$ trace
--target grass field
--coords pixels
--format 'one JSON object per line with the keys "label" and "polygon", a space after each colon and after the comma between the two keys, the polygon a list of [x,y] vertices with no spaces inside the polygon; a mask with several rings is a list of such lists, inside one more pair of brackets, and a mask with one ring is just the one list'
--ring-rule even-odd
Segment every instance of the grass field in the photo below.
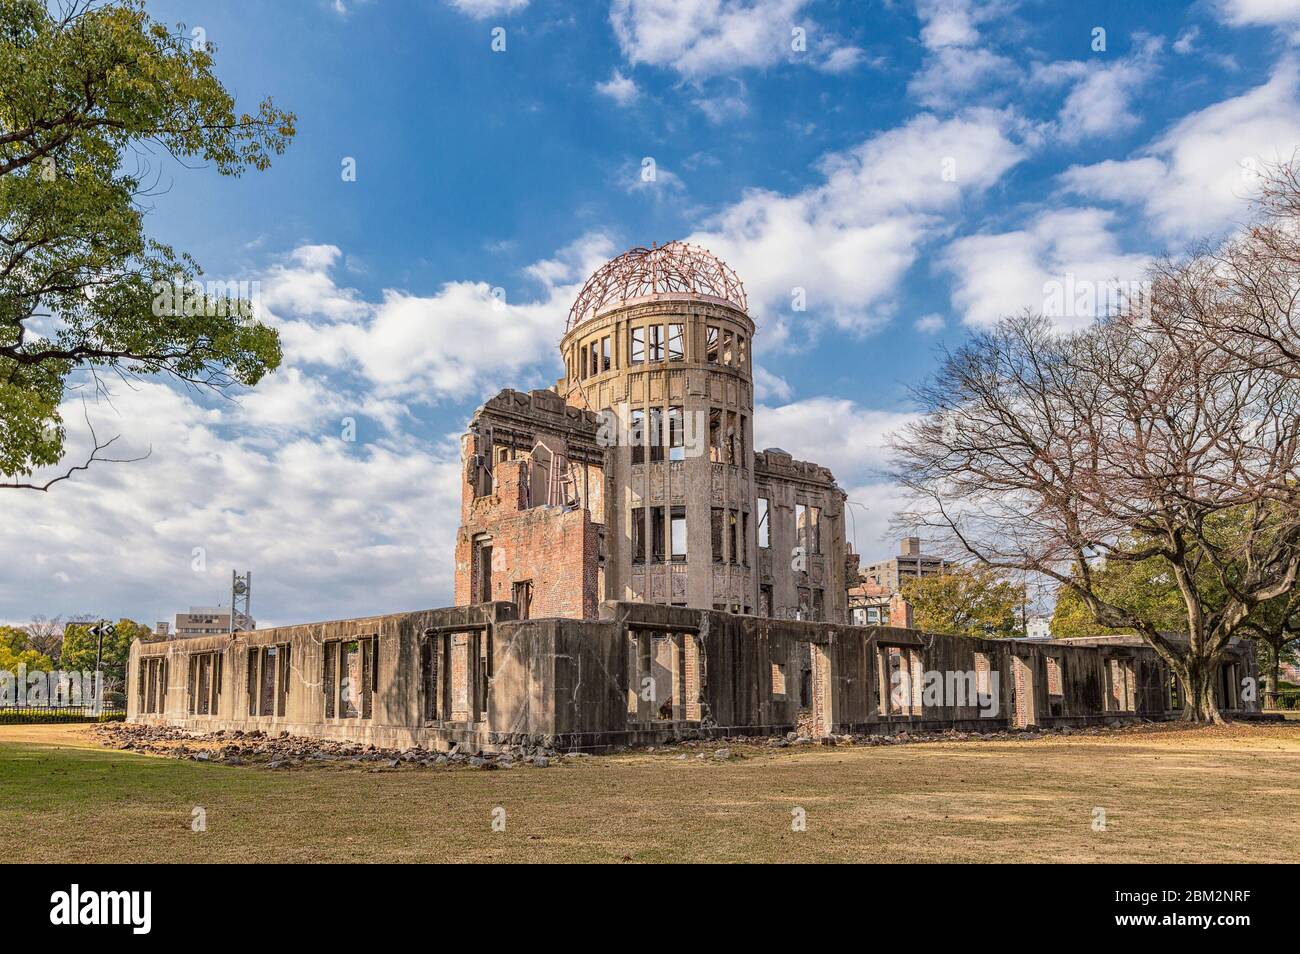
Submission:
{"label": "grass field", "polygon": [[[1283,725],[1177,729],[1007,742],[960,742],[877,747],[803,747],[783,749],[731,746],[727,762],[712,759],[713,746],[562,760],[546,769],[376,768],[376,763],[322,763],[282,770],[209,764],[100,749],[86,726],[0,726],[0,839],[8,862],[395,861],[946,861],[1279,862],[1300,860],[1300,722]],[[206,810],[207,832],[190,830],[195,807]],[[806,810],[807,831],[791,831],[794,808]],[[505,808],[506,831],[492,831],[493,809]],[[1094,808],[1105,809],[1106,831],[1093,831]]]}

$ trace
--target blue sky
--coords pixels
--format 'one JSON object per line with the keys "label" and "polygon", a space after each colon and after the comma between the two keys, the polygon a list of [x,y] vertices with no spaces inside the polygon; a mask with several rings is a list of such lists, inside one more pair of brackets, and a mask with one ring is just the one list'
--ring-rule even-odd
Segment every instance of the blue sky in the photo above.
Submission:
{"label": "blue sky", "polygon": [[[249,109],[265,94],[298,115],[299,136],[268,172],[231,179],[152,157],[160,185],[148,222],[155,235],[193,253],[211,276],[259,282],[264,317],[282,330],[286,363],[253,392],[228,401],[149,381],[90,408],[96,426],[149,459],[94,471],[50,493],[7,503],[0,553],[13,571],[0,580],[0,619],[85,612],[155,621],[191,604],[222,601],[232,565],[255,570],[255,616],[273,623],[384,612],[450,603],[451,543],[459,516],[456,436],[475,406],[501,386],[549,386],[561,371],[555,346],[576,289],[600,262],[630,246],[685,237],[709,246],[741,274],[759,327],[757,441],[830,465],[854,501],[856,544],[868,559],[892,551],[885,528],[898,494],[881,475],[883,434],[908,420],[907,390],[933,367],[937,350],[1011,311],[1043,308],[1048,285],[1137,281],[1148,258],[1235,227],[1246,216],[1252,164],[1290,156],[1300,142],[1296,49],[1300,3],[1254,0],[1193,3],[833,2],[814,0],[623,0],[577,4],[534,0],[288,0],[278,3],[151,3],[156,18],[198,29],[215,45],[218,74]],[[67,407],[71,432],[84,431],[79,399]],[[1077,308],[1058,316],[1063,327],[1090,320]],[[355,159],[355,182],[340,175],[346,159]]]}

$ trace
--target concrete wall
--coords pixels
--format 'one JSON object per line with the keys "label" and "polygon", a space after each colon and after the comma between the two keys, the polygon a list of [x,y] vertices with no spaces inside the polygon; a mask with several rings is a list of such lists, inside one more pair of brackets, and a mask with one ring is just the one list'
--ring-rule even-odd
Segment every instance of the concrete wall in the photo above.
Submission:
{"label": "concrete wall", "polygon": [[[1151,649],[1128,637],[1078,641],[978,640],[886,627],[854,627],[625,602],[601,604],[601,619],[518,618],[513,603],[490,603],[278,628],[228,636],[132,643],[127,713],[130,721],[176,725],[197,732],[240,729],[436,749],[459,743],[476,750],[527,742],[590,750],[684,737],[783,733],[797,728],[815,734],[943,730],[992,731],[1017,725],[1084,725],[1122,716],[1172,718],[1169,672]],[[333,641],[379,640],[369,716],[326,715],[326,646]],[[249,650],[273,646],[290,650],[283,712],[250,715]],[[191,712],[200,686],[190,684],[191,656],[220,656],[221,682],[215,713]],[[1250,643],[1234,643],[1227,652],[1225,686],[1257,673]],[[166,660],[166,697],[150,711],[144,678]],[[942,686],[981,689],[987,697],[934,695],[934,673]],[[1258,711],[1258,702],[1229,699],[1228,711]]]}

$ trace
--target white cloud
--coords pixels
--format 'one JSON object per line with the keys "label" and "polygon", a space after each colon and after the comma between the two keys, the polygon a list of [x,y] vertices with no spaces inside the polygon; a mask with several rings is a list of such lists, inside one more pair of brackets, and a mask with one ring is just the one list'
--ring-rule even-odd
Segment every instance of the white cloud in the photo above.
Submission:
{"label": "white cloud", "polygon": [[956,108],[964,101],[963,96],[995,79],[1014,79],[1020,70],[1010,59],[986,49],[973,49],[961,47],[943,47],[927,58],[922,69],[909,83],[908,92],[927,108],[938,109]]}
{"label": "white cloud", "polygon": [[1111,211],[1092,208],[1077,208],[1043,212],[1025,229],[999,234],[980,234],[955,240],[945,252],[941,265],[953,275],[952,302],[968,325],[987,326],[1008,315],[1027,309],[1048,313],[1062,328],[1088,324],[1114,296],[1114,288],[1129,289],[1142,280],[1148,257],[1122,253],[1111,230],[1116,215]]}
{"label": "white cloud", "polygon": [[1295,40],[1300,39],[1300,4],[1293,0],[1219,0],[1217,7],[1218,14],[1223,21],[1233,26],[1265,26],[1277,28]]}
{"label": "white cloud", "polygon": [[477,19],[483,19],[491,16],[512,13],[525,9],[529,5],[529,0],[446,0],[449,4],[460,12]]}
{"label": "white cloud", "polygon": [[863,565],[884,559],[897,553],[897,534],[892,524],[896,514],[914,504],[905,488],[889,481],[883,480],[845,486],[848,502],[845,522],[848,539],[861,556]]}
{"label": "white cloud", "polygon": [[1018,79],[1021,71],[1016,62],[985,47],[976,47],[980,40],[979,25],[1006,13],[1014,5],[1009,3],[976,3],[969,0],[919,0],[916,13],[922,22],[921,41],[928,51],[921,68],[908,85],[909,93],[928,109],[942,110],[958,108],[970,94],[985,86]]}
{"label": "white cloud", "polygon": [[850,46],[839,46],[832,50],[826,58],[819,64],[818,68],[825,72],[835,74],[847,72],[855,67],[865,59],[864,51],[859,48]]}
{"label": "white cloud", "polygon": [[596,88],[597,92],[608,97],[621,106],[627,106],[636,101],[639,95],[639,90],[635,81],[616,69],[612,74],[609,80],[597,83]]}
{"label": "white cloud", "polygon": [[912,414],[872,409],[848,399],[828,397],[815,397],[775,406],[757,404],[754,415],[755,448],[779,447],[799,459],[814,461],[831,469],[841,484],[867,479],[887,467],[889,453],[885,443],[887,436],[914,419]]}
{"label": "white cloud", "polygon": [[580,283],[614,251],[605,235],[593,232],[563,250],[553,259],[534,263],[525,273],[543,286],[540,297],[513,302],[501,286],[485,281],[455,281],[444,284],[435,294],[420,296],[402,290],[386,289],[377,303],[363,300],[355,291],[336,285],[333,273],[339,252],[325,253],[318,247],[293,253],[291,264],[274,269],[262,288],[267,321],[280,329],[288,363],[314,364],[357,373],[370,384],[379,400],[402,397],[414,402],[474,396],[515,379],[518,373],[555,355],[567,313]]}
{"label": "white cloud", "polygon": [[614,0],[609,16],[622,53],[633,64],[643,63],[672,69],[684,77],[695,79],[751,68],[770,66],[791,56],[792,28],[810,24],[796,18],[809,0]]}
{"label": "white cloud", "polygon": [[[577,285],[611,254],[612,245],[605,235],[593,232],[525,270],[542,293],[519,303],[498,300],[487,282],[451,281],[430,296],[389,289],[376,302],[336,283],[341,251],[330,245],[301,246],[267,271],[262,283],[262,316],[282,332],[284,363],[253,389],[228,400],[150,380],[135,383],[88,409],[101,439],[120,433],[113,456],[150,455],[133,463],[100,463],[48,494],[10,492],[0,530],[0,553],[37,555],[29,561],[12,560],[0,580],[0,619],[89,611],[154,623],[185,607],[223,599],[232,567],[255,569],[254,614],[263,625],[356,616],[451,603],[454,535],[460,520],[459,447],[454,437],[430,440],[412,435],[412,406],[433,399],[476,396],[500,385],[527,386],[527,376],[552,362]],[[70,433],[65,466],[85,459],[89,444],[79,401],[70,399],[62,410]],[[63,471],[58,466],[34,475],[40,481]],[[206,569],[192,569],[197,547]]]}
{"label": "white cloud", "polygon": [[793,393],[793,388],[785,379],[769,371],[761,365],[754,365],[755,398],[759,401],[772,400],[789,400]]}
{"label": "white cloud", "polygon": [[1195,47],[1195,43],[1200,34],[1200,30],[1198,26],[1192,25],[1181,32],[1171,47],[1177,53],[1181,55],[1186,55],[1194,51]]}
{"label": "white cloud", "polygon": [[729,121],[743,118],[749,114],[749,107],[746,97],[746,89],[743,83],[737,83],[728,91],[694,99],[693,104],[703,112],[708,120],[716,126]]}
{"label": "white cloud", "polygon": [[1220,231],[1241,218],[1253,188],[1252,170],[1263,163],[1289,160],[1300,140],[1300,101],[1297,97],[1297,66],[1292,60],[1280,62],[1267,82],[1239,96],[1219,102],[1184,118],[1132,159],[1072,167],[1060,176],[1065,187],[1086,197],[1138,205],[1161,236],[1185,240]]}
{"label": "white cloud", "polygon": [[[149,625],[193,604],[211,604],[227,598],[231,568],[254,569],[254,614],[264,624],[348,617],[450,604],[454,534],[459,521],[459,454],[453,441],[431,444],[408,437],[385,436],[361,426],[355,443],[345,442],[332,424],[267,443],[261,421],[250,419],[245,406],[222,402],[206,408],[189,395],[157,381],[144,381],[115,395],[112,404],[91,404],[91,417],[101,438],[122,434],[112,449],[124,458],[152,449],[147,459],[123,464],[98,464],[47,494],[9,492],[0,529],[0,553],[35,555],[31,560],[10,559],[0,582],[0,617],[24,619],[32,615],[86,612],[130,616]],[[79,402],[62,409],[69,424],[69,462],[80,460],[89,450]],[[283,374],[309,389],[319,386],[283,368],[266,379],[265,386]],[[197,547],[205,568],[194,569]]]}
{"label": "white cloud", "polygon": [[935,313],[931,313],[918,318],[914,323],[915,330],[924,334],[931,334],[936,333],[944,328],[946,323],[942,315]]}
{"label": "white cloud", "polygon": [[921,32],[922,43],[930,50],[956,46],[970,46],[979,41],[979,34],[974,21],[981,14],[977,6],[963,0],[920,0],[917,5],[917,12],[924,25]]}
{"label": "white cloud", "polygon": [[1069,143],[1115,135],[1135,127],[1141,122],[1132,109],[1132,100],[1137,91],[1158,73],[1158,56],[1162,43],[1158,38],[1139,39],[1137,50],[1131,55],[1113,62],[1085,61],[1081,79],[1066,98],[1058,118],[1062,139]]}
{"label": "white cloud", "polygon": [[[964,197],[987,189],[1023,156],[1023,149],[1010,139],[1006,114],[982,109],[947,121],[926,114],[821,161],[824,183],[791,195],[753,189],[690,237],[727,261],[745,281],[751,312],[765,321],[760,348],[789,339],[789,323],[807,316],[791,310],[796,288],[803,290],[809,315],[828,317],[839,326],[865,332],[887,320],[893,309],[892,295],[917,256],[920,243],[946,225],[941,216],[956,208]],[[949,159],[956,178],[944,177]]]}
{"label": "white cloud", "polygon": [[[670,194],[684,192],[686,183],[674,172],[656,163],[653,167],[646,166],[644,159],[640,162],[631,162],[625,165],[620,174],[619,180],[626,192],[631,194],[638,193],[654,195],[660,197]],[[649,169],[653,169],[653,176],[650,177]]]}

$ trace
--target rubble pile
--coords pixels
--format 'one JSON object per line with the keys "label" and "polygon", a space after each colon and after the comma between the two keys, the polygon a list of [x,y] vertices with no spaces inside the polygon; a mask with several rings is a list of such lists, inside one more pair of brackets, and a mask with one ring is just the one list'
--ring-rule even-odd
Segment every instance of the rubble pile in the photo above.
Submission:
{"label": "rubble pile", "polygon": [[174,727],[113,723],[95,726],[94,731],[102,745],[116,749],[231,765],[252,765],[275,769],[291,768],[314,762],[378,763],[374,768],[425,767],[463,765],[477,768],[501,769],[524,765],[540,768],[548,767],[560,754],[547,746],[511,745],[489,754],[465,751],[458,744],[445,751],[433,751],[418,746],[402,749],[378,747],[374,745],[290,735],[286,732],[271,736],[261,731],[223,730],[205,734],[195,734]]}

